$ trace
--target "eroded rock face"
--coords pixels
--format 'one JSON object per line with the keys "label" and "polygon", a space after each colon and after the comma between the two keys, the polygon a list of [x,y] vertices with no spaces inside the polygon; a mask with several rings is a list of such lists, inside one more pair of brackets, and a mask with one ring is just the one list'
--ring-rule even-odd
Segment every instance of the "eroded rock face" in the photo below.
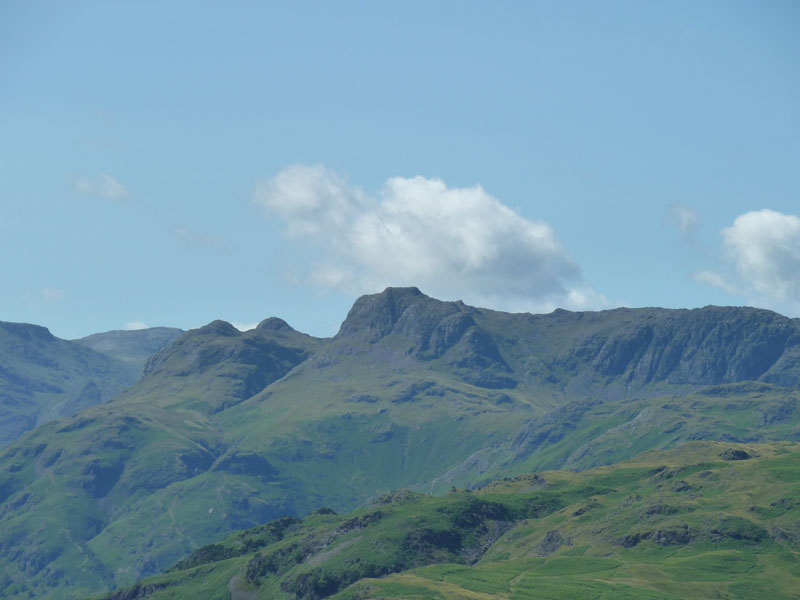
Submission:
{"label": "eroded rock face", "polygon": [[754,379],[786,386],[800,384],[800,322],[766,310],[731,307],[708,307],[690,310],[646,309],[618,309],[593,313],[581,313],[558,310],[548,315],[504,314],[499,318],[504,322],[498,338],[497,314],[470,307],[460,302],[441,302],[423,294],[416,288],[387,288],[384,292],[359,298],[335,338],[373,345],[390,335],[406,340],[405,354],[421,360],[441,359],[454,368],[461,369],[464,380],[480,387],[513,388],[519,380],[535,376],[544,382],[586,394],[613,385],[612,394],[627,393],[659,382],[674,386],[727,384]]}
{"label": "eroded rock face", "polygon": [[730,461],[747,460],[753,457],[748,453],[741,449],[732,449],[730,448],[722,452],[720,456],[724,460]]}
{"label": "eroded rock face", "polygon": [[388,288],[379,294],[363,296],[356,301],[347,316],[341,327],[337,337],[357,337],[372,344],[390,333],[404,312],[412,305],[429,298],[423,294],[418,288]]}
{"label": "eroded rock face", "polygon": [[449,366],[456,369],[459,376],[465,381],[479,387],[492,388],[513,388],[518,383],[492,335],[478,324],[473,315],[476,310],[459,302],[442,302],[424,295],[416,288],[388,288],[381,293],[360,298],[354,305],[336,337],[339,340],[373,344],[391,335],[406,341],[404,354],[422,361],[441,359]]}
{"label": "eroded rock face", "polygon": [[536,547],[539,552],[544,555],[548,555],[557,551],[561,546],[570,543],[561,534],[559,530],[552,530],[547,532],[545,536]]}
{"label": "eroded rock face", "polygon": [[591,314],[594,319],[607,313],[620,323],[613,329],[594,332],[559,357],[558,362],[571,370],[581,370],[582,363],[599,375],[622,378],[628,383],[642,385],[657,381],[679,384],[702,384],[708,385],[762,379],[766,381],[797,382],[800,375],[792,366],[790,358],[800,351],[800,330],[796,321],[766,310],[730,307],[707,307],[693,310],[641,309],[620,309]]}
{"label": "eroded rock face", "polygon": [[[360,502],[375,492],[359,486],[358,461],[379,456],[382,472],[414,471],[422,481],[479,474],[522,461],[539,450],[559,443],[570,452],[556,458],[572,465],[609,447],[572,434],[601,435],[612,432],[611,440],[645,440],[648,432],[680,435],[685,439],[720,439],[713,421],[692,422],[691,407],[668,399],[664,405],[645,406],[646,396],[695,393],[699,402],[753,404],[753,426],[777,424],[788,429],[798,413],[795,393],[764,382],[799,379],[797,321],[753,309],[624,309],[594,313],[555,312],[549,315],[512,315],[435,300],[414,289],[392,289],[359,299],[335,339],[311,339],[277,318],[266,319],[254,331],[242,332],[221,321],[185,334],[151,360],[146,375],[131,394],[114,401],[115,426],[109,426],[107,407],[60,422],[25,446],[9,451],[0,466],[0,499],[8,509],[9,520],[29,511],[31,524],[41,520],[32,491],[43,477],[52,477],[52,485],[78,495],[83,505],[105,504],[133,514],[174,484],[188,496],[209,488],[190,481],[197,475],[223,489],[240,484],[236,496],[203,505],[202,520],[221,529],[246,526],[298,509],[307,498],[334,503],[300,480],[322,463],[342,471],[338,497]],[[696,535],[758,539],[759,532],[739,522],[719,526],[713,531],[660,528],[659,523],[676,509],[663,503],[641,507],[639,530],[615,532],[613,540],[630,533],[624,543],[680,544]],[[715,475],[708,470],[693,478],[668,468],[653,474],[653,483],[686,499],[711,484]],[[478,514],[487,522],[478,539],[454,545],[454,556],[479,556],[486,542],[505,530],[506,515]],[[454,540],[419,531],[407,541],[420,551],[448,549]],[[134,567],[140,575],[165,564],[171,548],[154,558],[139,550]],[[589,421],[605,414],[619,415],[620,425],[597,434]],[[289,422],[283,438],[277,436],[275,416],[293,411],[298,420]],[[442,458],[438,439],[447,436],[464,446]],[[85,384],[79,390],[81,399],[96,400],[102,387]],[[543,540],[542,552],[567,543],[553,534]],[[17,546],[40,541],[34,524],[29,535],[12,541]],[[173,405],[191,417],[170,423]],[[577,517],[594,509],[587,502],[574,512]],[[145,531],[141,539],[150,544],[157,537]],[[739,382],[738,377],[758,377],[758,382]],[[109,538],[118,532],[107,527],[101,534]],[[107,453],[106,461],[93,461],[99,452]],[[67,553],[75,544],[58,542]],[[24,564],[52,562],[39,557]]]}
{"label": "eroded rock face", "polygon": [[148,584],[146,585],[137,585],[132,588],[126,590],[115,592],[109,595],[107,600],[141,600],[151,596],[158,591],[164,589],[167,585],[153,584]]}

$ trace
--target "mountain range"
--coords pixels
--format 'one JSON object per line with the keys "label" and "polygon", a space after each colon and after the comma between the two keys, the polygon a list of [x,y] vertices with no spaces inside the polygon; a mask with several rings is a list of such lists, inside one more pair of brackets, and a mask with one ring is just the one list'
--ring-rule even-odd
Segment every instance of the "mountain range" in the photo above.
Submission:
{"label": "mountain range", "polygon": [[[585,312],[556,311],[545,315],[503,313],[430,298],[415,288],[390,288],[356,301],[335,337],[320,339],[298,332],[275,316],[244,333],[222,320],[178,335],[145,360],[139,382],[72,415],[42,424],[13,442],[0,454],[0,559],[5,573],[4,597],[75,598],[133,584],[142,577],[159,573],[235,530],[257,527],[285,516],[298,520],[323,506],[337,514],[362,507],[401,487],[420,495],[493,486],[495,480],[554,469],[584,470],[631,459],[645,450],[669,450],[702,440],[753,445],[800,440],[800,320],[753,308],[711,307],[689,310],[649,308]],[[123,344],[90,336],[79,343],[60,341],[67,356],[78,347],[115,364],[148,353],[132,351]],[[450,563],[462,555],[450,548],[435,555]],[[342,524],[323,513],[314,518],[335,528]],[[18,347],[10,353],[22,364],[27,354]],[[517,511],[513,523],[533,517]],[[589,502],[592,495],[571,498]]]}
{"label": "mountain range", "polygon": [[28,324],[0,322],[0,447],[5,446],[26,431],[49,421],[71,415],[86,407],[105,402],[139,380],[145,361],[150,355],[164,347],[183,331],[172,328],[154,328],[142,331],[113,331],[71,341],[60,339],[54,336],[44,327]]}

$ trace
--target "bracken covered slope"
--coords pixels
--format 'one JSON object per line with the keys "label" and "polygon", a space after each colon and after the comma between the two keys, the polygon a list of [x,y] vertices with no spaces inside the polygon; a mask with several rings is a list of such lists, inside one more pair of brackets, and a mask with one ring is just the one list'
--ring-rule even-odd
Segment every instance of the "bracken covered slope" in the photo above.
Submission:
{"label": "bracken covered slope", "polygon": [[628,462],[579,473],[558,471],[507,478],[472,492],[454,491],[439,498],[405,491],[385,495],[368,507],[341,517],[324,508],[301,520],[287,517],[228,537],[196,551],[165,573],[103,598],[109,600],[206,598],[353,600],[370,598],[437,599],[584,599],[665,600],[714,599],[800,599],[800,445],[787,443],[746,445],[694,442],[670,452],[648,452]]}

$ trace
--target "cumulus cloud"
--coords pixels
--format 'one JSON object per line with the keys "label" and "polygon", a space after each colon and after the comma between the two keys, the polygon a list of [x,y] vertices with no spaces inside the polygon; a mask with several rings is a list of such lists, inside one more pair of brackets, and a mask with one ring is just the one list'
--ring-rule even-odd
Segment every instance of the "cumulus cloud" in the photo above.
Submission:
{"label": "cumulus cloud", "polygon": [[129,199],[131,195],[127,189],[118,181],[113,176],[106,174],[101,174],[94,177],[81,176],[77,178],[74,183],[74,191],[80,195],[98,197],[107,200],[120,202]]}
{"label": "cumulus cloud", "polygon": [[753,303],[796,314],[800,312],[800,217],[766,209],[744,213],[736,218],[733,224],[722,231],[723,244],[727,255],[731,260],[741,285],[751,298]]}
{"label": "cumulus cloud", "polygon": [[231,321],[231,324],[238,330],[243,332],[251,330],[256,328],[259,322],[255,322],[249,323],[245,322]]}
{"label": "cumulus cloud", "polygon": [[125,329],[129,331],[147,329],[151,327],[149,325],[140,321],[134,321],[126,323]]}
{"label": "cumulus cloud", "polygon": [[279,216],[286,225],[286,235],[298,241],[316,245],[321,255],[304,276],[309,284],[354,294],[377,291],[387,286],[417,285],[431,295],[510,310],[542,311],[561,306],[578,309],[595,308],[608,303],[582,279],[580,271],[547,223],[524,218],[479,187],[450,188],[440,179],[395,177],[388,179],[374,196],[348,184],[340,175],[320,165],[288,167],[271,179],[257,183],[253,201],[271,216]]}

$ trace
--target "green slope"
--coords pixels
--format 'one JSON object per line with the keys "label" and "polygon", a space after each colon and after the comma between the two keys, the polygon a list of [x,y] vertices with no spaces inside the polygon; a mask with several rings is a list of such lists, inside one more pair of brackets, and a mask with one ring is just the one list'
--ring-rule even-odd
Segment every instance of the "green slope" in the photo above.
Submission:
{"label": "green slope", "polygon": [[393,289],[357,300],[336,337],[320,341],[295,331],[279,319],[269,319],[245,334],[221,321],[187,333],[148,361],[142,381],[115,400],[32,432],[0,455],[0,562],[13,583],[26,584],[40,598],[67,598],[124,585],[161,570],[229,531],[254,526],[284,515],[302,516],[325,504],[340,512],[352,509],[385,492],[402,487],[437,493],[527,471],[568,467],[582,469],[631,457],[648,448],[671,448],[696,439],[763,441],[798,438],[797,384],[800,379],[800,336],[798,322],[763,310],[710,307],[696,310],[622,309],[597,313],[505,314],[432,299],[413,289]]}
{"label": "green slope", "polygon": [[0,447],[7,445],[26,431],[54,419],[71,415],[84,408],[106,401],[134,383],[140,378],[143,365],[148,357],[168,344],[181,331],[165,328],[97,334],[81,340],[69,341],[56,338],[46,328],[27,324],[0,322]]}
{"label": "green slope", "polygon": [[473,492],[455,491],[439,498],[406,491],[383,496],[369,507],[339,517],[325,508],[301,520],[287,517],[253,529],[229,535],[220,542],[199,549],[165,573],[108,596],[107,600],[204,598],[337,599],[391,598],[448,599],[631,599],[800,599],[800,445],[788,443],[745,445],[693,442],[673,451],[649,452],[621,464],[580,473],[553,471],[501,480]]}

